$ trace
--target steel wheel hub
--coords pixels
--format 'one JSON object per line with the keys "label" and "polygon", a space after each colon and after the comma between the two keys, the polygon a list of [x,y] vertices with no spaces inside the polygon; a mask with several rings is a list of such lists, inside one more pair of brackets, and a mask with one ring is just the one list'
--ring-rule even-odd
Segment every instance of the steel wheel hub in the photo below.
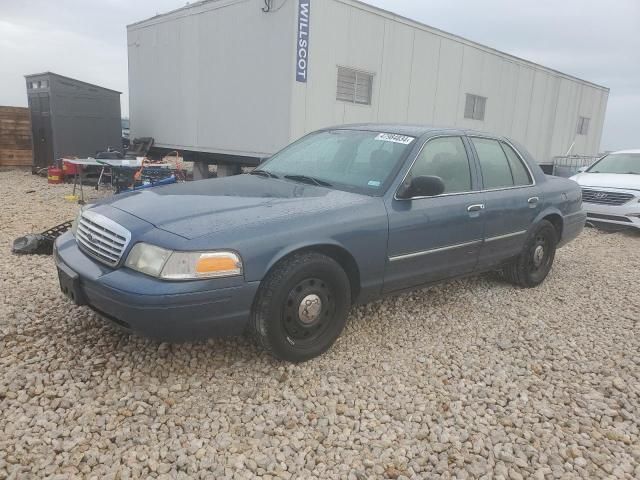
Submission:
{"label": "steel wheel hub", "polygon": [[293,345],[303,343],[312,343],[324,333],[330,324],[336,309],[336,305],[334,295],[326,281],[316,277],[302,280],[290,290],[283,306],[282,319],[283,326],[287,336],[287,340]]}
{"label": "steel wheel hub", "polygon": [[533,255],[533,261],[535,266],[538,267],[543,263],[544,258],[545,254],[545,250],[543,245],[538,245],[535,249]]}
{"label": "steel wheel hub", "polygon": [[322,301],[320,297],[315,294],[309,294],[302,299],[299,306],[298,311],[298,316],[300,320],[303,324],[311,324],[315,322],[319,317],[321,313],[322,309]]}

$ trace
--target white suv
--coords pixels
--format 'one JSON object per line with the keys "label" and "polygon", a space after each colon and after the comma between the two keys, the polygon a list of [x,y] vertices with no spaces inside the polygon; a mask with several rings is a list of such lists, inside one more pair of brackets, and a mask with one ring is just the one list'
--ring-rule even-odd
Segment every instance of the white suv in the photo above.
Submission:
{"label": "white suv", "polygon": [[614,152],[603,157],[584,171],[572,177],[582,188],[583,206],[588,215],[587,222],[598,223],[640,228],[640,149]]}

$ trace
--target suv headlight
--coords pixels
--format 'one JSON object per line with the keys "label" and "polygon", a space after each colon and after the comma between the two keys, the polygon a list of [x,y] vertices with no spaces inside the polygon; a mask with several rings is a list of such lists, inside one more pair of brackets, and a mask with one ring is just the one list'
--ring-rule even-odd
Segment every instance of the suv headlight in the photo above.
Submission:
{"label": "suv headlight", "polygon": [[75,218],[72,222],[71,227],[71,231],[74,236],[75,237],[80,220],[85,209],[87,209],[89,205],[83,205],[79,210],[76,217]]}
{"label": "suv headlight", "polygon": [[169,250],[146,243],[138,243],[132,249],[127,257],[125,265],[130,268],[145,274],[166,280],[188,280],[234,276],[242,274],[242,262],[238,254],[230,251],[190,252],[182,252]]}

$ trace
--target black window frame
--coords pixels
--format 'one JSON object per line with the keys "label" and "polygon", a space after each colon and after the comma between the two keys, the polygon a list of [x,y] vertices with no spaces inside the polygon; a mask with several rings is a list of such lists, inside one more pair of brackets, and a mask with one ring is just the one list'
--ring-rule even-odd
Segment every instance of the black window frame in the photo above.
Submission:
{"label": "black window frame", "polygon": [[[503,139],[488,136],[476,135],[468,135],[469,142],[474,153],[477,164],[478,172],[482,186],[482,191],[496,191],[510,189],[532,187],[536,185],[536,180],[533,172],[524,158],[517,148],[509,142]],[[499,144],[507,161],[513,184],[510,186],[487,188],[485,184],[485,178],[480,157],[473,141],[475,139],[480,139],[494,141]],[[514,152],[524,166],[531,183],[524,185],[516,185],[514,176],[508,156],[502,144],[509,146]]]}
{"label": "black window frame", "polygon": [[[401,181],[398,185],[393,195],[393,199],[399,201],[406,201],[427,199],[459,195],[466,195],[482,192],[481,180],[478,176],[476,154],[469,142],[469,137],[463,133],[439,134],[426,138],[415,153],[410,155],[413,157],[408,168]],[[444,138],[458,138],[462,140],[470,170],[471,190],[462,192],[443,193],[439,195],[427,196],[419,196],[407,198],[402,198],[397,195],[410,176],[415,164],[425,148],[431,141]]]}
{"label": "black window frame", "polygon": [[[516,148],[503,140],[498,140],[506,157],[511,171],[512,177],[514,181],[514,187],[522,187],[531,186],[535,183],[534,181],[533,174],[530,170],[528,164],[524,160],[521,155]],[[515,184],[515,177],[511,163],[509,160],[509,156],[506,151],[505,146],[515,153],[517,159],[524,168],[526,174],[529,180],[528,184]]]}

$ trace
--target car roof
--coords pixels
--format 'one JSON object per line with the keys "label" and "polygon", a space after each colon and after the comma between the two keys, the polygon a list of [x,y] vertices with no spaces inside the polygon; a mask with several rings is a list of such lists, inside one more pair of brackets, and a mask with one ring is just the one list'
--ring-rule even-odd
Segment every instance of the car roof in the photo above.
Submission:
{"label": "car roof", "polygon": [[623,150],[612,152],[610,153],[613,154],[640,154],[640,149],[630,149],[628,150]]}
{"label": "car roof", "polygon": [[443,127],[414,124],[386,123],[361,123],[357,124],[353,124],[339,125],[325,129],[327,130],[344,129],[352,130],[371,131],[383,132],[400,135],[404,135],[418,137],[431,133],[448,133],[462,135],[478,135],[493,138],[504,138],[504,137],[486,132],[467,129],[463,129],[451,127]]}

